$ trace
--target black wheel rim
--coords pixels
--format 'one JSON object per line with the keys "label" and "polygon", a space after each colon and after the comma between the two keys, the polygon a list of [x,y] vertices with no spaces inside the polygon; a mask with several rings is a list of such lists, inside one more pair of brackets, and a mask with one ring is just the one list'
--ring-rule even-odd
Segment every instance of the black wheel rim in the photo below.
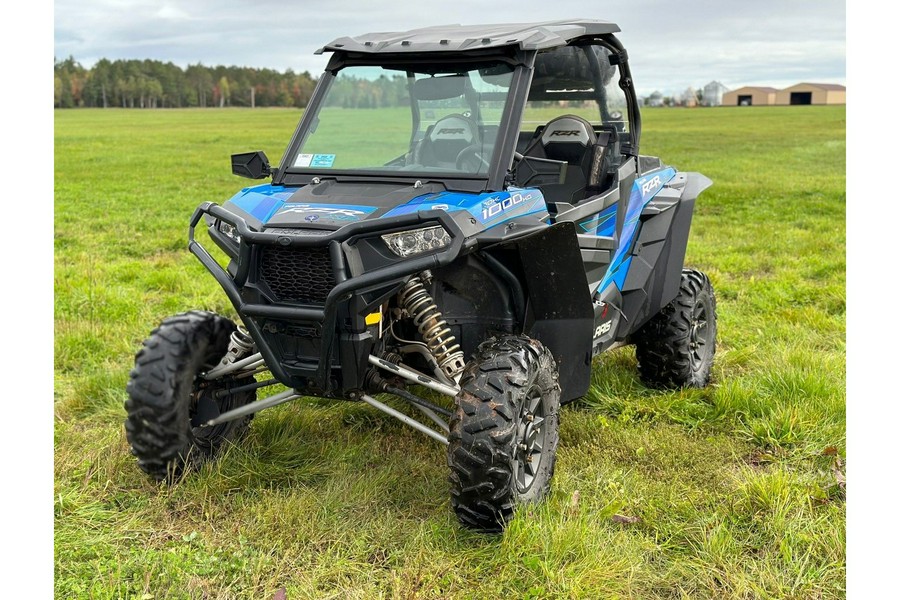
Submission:
{"label": "black wheel rim", "polygon": [[[221,389],[225,389],[225,386],[219,385],[209,385],[201,387],[195,384],[195,389],[191,396],[191,403],[189,409],[189,417],[191,424],[191,438],[196,446],[206,449],[210,449],[212,445],[212,441],[225,433],[228,427],[228,423],[223,423],[210,427],[201,426],[196,420],[198,408],[201,396],[213,396],[215,392]],[[214,399],[222,411],[223,403]]]}
{"label": "black wheel rim", "polygon": [[694,305],[691,316],[689,341],[691,366],[693,371],[699,371],[703,366],[708,356],[711,346],[709,316],[709,310],[706,302],[701,301]]}
{"label": "black wheel rim", "polygon": [[[218,391],[226,390],[236,382],[232,377],[227,375],[221,378],[211,381],[206,381],[196,375],[193,382],[188,413],[190,425],[190,437],[195,445],[205,450],[210,450],[214,442],[226,433],[230,425],[227,421],[211,427],[203,426],[197,420],[199,404],[201,400],[212,401],[216,403],[220,412],[224,412],[230,409],[233,402],[233,397],[228,395],[218,399],[214,396]],[[207,362],[200,372],[204,372],[214,367],[217,362]]]}
{"label": "black wheel rim", "polygon": [[517,425],[516,445],[513,471],[516,479],[516,488],[520,493],[527,492],[531,487],[539,471],[543,457],[543,451],[545,447],[546,435],[544,404],[540,388],[535,386],[528,391],[520,409]]}
{"label": "black wheel rim", "polygon": [[[205,459],[212,456],[240,420],[221,423],[211,426],[203,425],[207,419],[216,417],[236,407],[246,400],[246,393],[217,395],[245,382],[256,381],[253,377],[247,380],[237,379],[231,374],[211,380],[202,379],[201,374],[207,372],[218,364],[218,358],[211,358],[196,370],[192,381],[188,407],[188,429],[187,434],[188,444],[184,458],[186,463],[202,464]],[[209,408],[202,412],[200,408],[201,402],[214,403],[216,408],[214,414],[209,414]]]}

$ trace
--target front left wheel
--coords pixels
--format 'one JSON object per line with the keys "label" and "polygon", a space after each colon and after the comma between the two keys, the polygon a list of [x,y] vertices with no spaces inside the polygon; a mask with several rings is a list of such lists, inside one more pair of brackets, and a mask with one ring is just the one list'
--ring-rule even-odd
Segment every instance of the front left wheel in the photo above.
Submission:
{"label": "front left wheel", "polygon": [[663,388],[693,387],[702,388],[708,384],[715,353],[717,332],[715,295],[709,278],[702,272],[690,269],[683,269],[678,293],[675,299],[663,308],[640,329],[635,337],[636,355],[640,377],[648,386]]}
{"label": "front left wheel", "polygon": [[237,327],[231,320],[211,312],[191,311],[165,319],[150,335],[137,354],[127,387],[125,431],[127,439],[141,469],[156,479],[172,481],[187,469],[196,468],[213,458],[227,443],[235,441],[247,431],[251,416],[209,427],[201,426],[210,410],[224,412],[255,401],[256,391],[218,395],[241,383],[230,377],[207,381],[198,376],[217,365],[228,349],[230,337]]}
{"label": "front left wheel", "polygon": [[448,463],[450,467],[451,504],[463,526],[483,532],[500,532],[513,514],[516,505],[541,501],[549,492],[559,434],[560,389],[556,364],[550,351],[536,340],[521,335],[493,338],[481,344],[472,360],[467,364],[460,381],[460,391],[456,398],[457,407],[450,421]]}

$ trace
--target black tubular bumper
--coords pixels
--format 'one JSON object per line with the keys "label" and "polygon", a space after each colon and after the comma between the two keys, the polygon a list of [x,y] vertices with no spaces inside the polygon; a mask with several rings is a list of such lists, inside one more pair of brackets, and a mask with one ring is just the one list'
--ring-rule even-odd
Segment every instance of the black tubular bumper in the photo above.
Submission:
{"label": "black tubular bumper", "polygon": [[[339,395],[362,387],[360,369],[353,369],[353,380],[334,383],[332,376],[332,355],[335,339],[340,333],[354,334],[340,329],[347,324],[338,322],[339,308],[347,305],[358,291],[400,281],[424,270],[445,266],[455,260],[463,248],[465,238],[459,227],[444,210],[432,210],[394,217],[352,223],[325,235],[309,236],[290,236],[279,233],[251,230],[243,218],[209,201],[197,207],[190,221],[188,248],[217,280],[245,324],[273,375],[284,385],[320,395]],[[305,305],[247,300],[242,290],[255,269],[253,247],[263,245],[286,247],[328,247],[335,283],[322,305]],[[451,237],[451,243],[440,251],[397,261],[350,277],[344,251],[358,239],[429,225],[442,225]],[[286,369],[276,349],[267,342],[259,322],[268,320],[309,324],[322,329],[318,355],[314,368],[300,379]],[[241,237],[235,261],[234,275],[229,274],[195,238],[195,229],[205,215],[231,225]],[[354,348],[354,363],[364,364],[369,356],[359,356],[359,349]]]}

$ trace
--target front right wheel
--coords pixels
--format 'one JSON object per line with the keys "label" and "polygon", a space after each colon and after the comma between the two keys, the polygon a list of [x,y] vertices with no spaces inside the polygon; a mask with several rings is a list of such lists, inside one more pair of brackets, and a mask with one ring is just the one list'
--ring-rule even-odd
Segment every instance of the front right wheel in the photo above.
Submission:
{"label": "front right wheel", "polygon": [[548,492],[554,467],[559,431],[560,388],[557,369],[552,353],[536,340],[520,335],[493,338],[481,344],[472,360],[467,364],[460,381],[460,391],[456,398],[457,408],[450,421],[448,463],[450,468],[451,505],[463,526],[483,532],[500,532],[512,515],[516,505],[540,501]]}

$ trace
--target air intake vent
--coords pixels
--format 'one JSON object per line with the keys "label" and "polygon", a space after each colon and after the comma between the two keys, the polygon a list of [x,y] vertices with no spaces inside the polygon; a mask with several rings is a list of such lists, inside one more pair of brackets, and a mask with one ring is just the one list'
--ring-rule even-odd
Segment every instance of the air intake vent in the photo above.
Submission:
{"label": "air intake vent", "polygon": [[333,275],[328,247],[287,248],[267,246],[261,248],[261,277],[275,296],[276,301],[320,304],[324,304],[328,294],[336,283]]}

